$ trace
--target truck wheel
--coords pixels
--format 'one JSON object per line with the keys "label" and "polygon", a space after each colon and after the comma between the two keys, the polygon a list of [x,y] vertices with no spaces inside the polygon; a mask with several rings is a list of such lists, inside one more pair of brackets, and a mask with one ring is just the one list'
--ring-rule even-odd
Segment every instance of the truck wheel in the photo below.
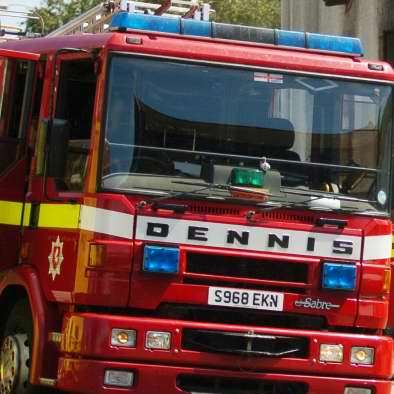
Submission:
{"label": "truck wheel", "polygon": [[46,389],[32,386],[28,381],[29,377],[30,358],[31,340],[33,331],[32,326],[32,317],[29,305],[28,300],[21,300],[16,303],[11,312],[5,325],[4,333],[0,349],[0,394],[39,394],[50,393]]}
{"label": "truck wheel", "polygon": [[28,336],[24,334],[5,335],[0,352],[0,394],[20,394],[28,392],[29,361],[29,345]]}

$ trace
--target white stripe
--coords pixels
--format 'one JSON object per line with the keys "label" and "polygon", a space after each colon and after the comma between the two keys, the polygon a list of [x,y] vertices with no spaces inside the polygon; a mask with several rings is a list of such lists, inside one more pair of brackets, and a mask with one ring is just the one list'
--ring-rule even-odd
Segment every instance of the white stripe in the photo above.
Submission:
{"label": "white stripe", "polygon": [[133,233],[134,215],[114,211],[82,205],[80,216],[80,228],[84,230],[110,235],[129,239],[133,239]]}
{"label": "white stripe", "polygon": [[384,235],[382,236],[369,236],[365,237],[364,247],[364,251],[363,260],[386,259],[391,257],[392,244],[393,240],[392,235]]}
{"label": "white stripe", "polygon": [[[274,252],[280,254],[294,254],[330,258],[336,258],[358,260],[361,258],[361,248],[362,238],[358,236],[353,236],[328,234],[282,229],[265,228],[261,227],[235,225],[197,221],[192,221],[162,218],[148,217],[137,217],[136,239],[140,240],[159,241],[177,244],[203,245],[204,246],[265,252]],[[148,223],[156,223],[168,225],[168,235],[164,237],[147,235],[147,231]],[[249,232],[249,240],[248,245],[243,245],[238,242],[230,243],[227,240],[228,230],[233,230],[240,234],[243,232]],[[334,241],[340,241],[351,242],[353,246],[352,254],[345,254],[335,253],[333,245]],[[281,239],[285,235],[289,236],[289,244],[288,248],[283,248],[276,244],[270,248],[268,244],[268,238],[269,234],[274,234]],[[208,239],[205,241],[194,240],[189,239],[188,233],[190,226],[205,228],[206,230],[201,233]],[[315,251],[307,251],[308,237],[315,238]]]}
{"label": "white stripe", "polygon": [[[218,247],[232,249],[241,249],[264,252],[273,252],[283,254],[296,254],[319,257],[332,258],[354,259],[359,260],[361,256],[361,237],[318,233],[283,229],[278,229],[204,222],[152,217],[138,217],[136,239],[142,240],[159,241],[177,244],[202,245],[212,247]],[[86,230],[128,239],[133,239],[134,215],[83,205],[81,209],[80,220],[80,228]],[[390,258],[392,246],[392,236],[387,234],[382,236],[369,236],[365,237],[363,260],[385,259]],[[146,235],[148,223],[168,224],[169,228],[168,236],[164,237]],[[240,234],[245,231],[249,233],[249,245],[243,245],[237,242],[227,243],[227,234],[230,229]],[[353,254],[342,254],[334,253],[333,241],[344,241],[353,243]],[[268,246],[268,234],[274,234],[280,238],[288,234],[290,240],[288,248],[282,248],[277,244],[273,247]],[[191,226],[209,229],[203,232],[208,239],[208,241],[188,240],[188,230]],[[315,239],[315,251],[307,251],[307,241],[309,236]]]}

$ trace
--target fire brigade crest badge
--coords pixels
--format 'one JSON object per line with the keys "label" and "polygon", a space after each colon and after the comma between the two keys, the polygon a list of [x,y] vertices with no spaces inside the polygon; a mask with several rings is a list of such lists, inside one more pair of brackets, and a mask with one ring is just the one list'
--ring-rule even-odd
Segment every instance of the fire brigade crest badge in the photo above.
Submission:
{"label": "fire brigade crest badge", "polygon": [[52,280],[54,280],[56,276],[61,274],[61,266],[64,259],[63,252],[63,245],[64,243],[60,241],[60,237],[58,235],[56,241],[57,242],[52,242],[52,247],[50,255],[48,256],[49,266],[49,274],[52,278]]}

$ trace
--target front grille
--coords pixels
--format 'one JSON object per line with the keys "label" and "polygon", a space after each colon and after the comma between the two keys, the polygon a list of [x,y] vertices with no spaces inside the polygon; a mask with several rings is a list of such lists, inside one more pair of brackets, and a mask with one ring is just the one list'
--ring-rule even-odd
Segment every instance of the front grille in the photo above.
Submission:
{"label": "front grille", "polygon": [[251,310],[244,310],[235,308],[231,308],[208,306],[200,306],[173,304],[161,304],[155,315],[157,317],[167,318],[177,320],[210,323],[267,327],[314,330],[321,330],[327,328],[327,320],[322,316],[296,314],[281,312],[275,312]]}
{"label": "front grille", "polygon": [[182,348],[188,350],[212,353],[223,353],[250,356],[273,357],[281,357],[304,358],[308,357],[309,350],[308,339],[301,337],[294,337],[270,335],[265,335],[250,333],[231,332],[206,330],[186,329],[183,331],[182,344]]}
{"label": "front grille", "polygon": [[273,211],[267,211],[262,214],[262,217],[267,220],[268,219],[276,221],[285,221],[305,223],[310,224],[314,224],[315,222],[315,218],[314,214],[307,214],[305,213],[301,214],[289,212]]}
{"label": "front grille", "polygon": [[308,390],[307,384],[300,382],[293,382],[261,380],[230,378],[226,378],[215,376],[185,375],[179,375],[177,379],[177,387],[184,392],[221,394],[307,394]]}
{"label": "front grille", "polygon": [[[227,207],[217,204],[210,204],[204,200],[204,203],[192,202],[188,201],[188,210],[193,213],[207,215],[223,215],[236,217],[245,216],[250,212],[250,209],[241,207]],[[314,224],[317,216],[313,213],[299,213],[288,210],[271,210],[273,211],[258,212],[257,216],[264,220],[271,220],[277,222],[285,222]]]}
{"label": "front grille", "polygon": [[235,286],[239,283],[238,287],[257,288],[266,288],[281,287],[281,291],[288,290],[298,293],[304,293],[308,283],[309,265],[305,263],[281,261],[258,259],[242,256],[232,256],[196,253],[187,253],[186,269],[184,275],[184,283],[195,284],[199,284],[211,286],[223,284],[226,281],[228,286]]}
{"label": "front grille", "polygon": [[225,276],[235,278],[245,278],[274,281],[301,283],[306,284],[308,280],[308,264],[279,261],[258,260],[250,258],[218,255],[209,254],[187,253],[187,272],[199,274],[203,274],[219,276]]}
{"label": "front grille", "polygon": [[210,205],[204,202],[204,204],[193,203],[189,203],[188,205],[188,209],[192,212],[197,214],[212,215],[240,216],[240,210],[236,208],[225,207],[218,205]]}

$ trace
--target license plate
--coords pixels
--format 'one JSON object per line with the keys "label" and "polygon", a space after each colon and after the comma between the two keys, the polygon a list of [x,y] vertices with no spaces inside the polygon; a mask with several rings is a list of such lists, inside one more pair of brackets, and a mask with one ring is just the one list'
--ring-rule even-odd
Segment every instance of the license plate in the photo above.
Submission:
{"label": "license plate", "polygon": [[283,311],[284,296],[282,293],[263,291],[256,291],[239,289],[215,287],[209,287],[208,304],[213,305],[232,307],[255,309],[277,311]]}

